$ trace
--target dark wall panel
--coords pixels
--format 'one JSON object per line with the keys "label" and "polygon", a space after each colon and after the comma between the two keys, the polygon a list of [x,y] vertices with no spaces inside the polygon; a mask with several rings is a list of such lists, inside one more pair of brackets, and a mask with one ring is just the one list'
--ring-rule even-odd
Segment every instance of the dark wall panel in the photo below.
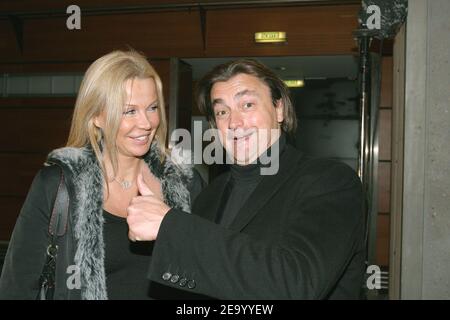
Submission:
{"label": "dark wall panel", "polygon": [[379,189],[378,187],[379,197],[379,203],[378,201],[379,208],[379,212],[384,213],[390,213],[390,186],[391,162],[380,162],[378,170],[378,181]]}
{"label": "dark wall panel", "polygon": [[19,48],[12,24],[7,20],[0,20],[0,61],[4,60],[8,60],[12,58],[12,57],[16,57],[20,55],[20,51]]}
{"label": "dark wall panel", "polygon": [[[337,6],[332,8],[326,7],[303,7],[281,8],[245,9],[237,10],[220,10],[208,12],[207,27],[207,54],[211,56],[224,56],[236,54],[243,55],[300,55],[351,54],[356,45],[351,33],[357,26],[357,6]],[[270,44],[255,44],[254,39],[254,33],[259,31],[286,31],[288,43],[276,45]]]}
{"label": "dark wall panel", "polygon": [[385,214],[378,216],[377,227],[377,233],[376,256],[376,263],[380,266],[389,266],[389,258],[390,236],[390,216]]}
{"label": "dark wall panel", "polygon": [[39,152],[47,152],[55,148],[61,147],[65,145],[70,127],[70,122],[72,114],[72,109],[0,109],[0,117],[3,123],[0,130],[0,146],[2,152],[17,152],[22,153]]}
{"label": "dark wall panel", "polygon": [[384,161],[391,161],[391,135],[392,117],[392,113],[391,109],[381,109],[379,113],[379,160]]}
{"label": "dark wall panel", "polygon": [[381,94],[380,101],[380,108],[392,108],[393,102],[393,61],[392,57],[383,57],[382,66]]}
{"label": "dark wall panel", "polygon": [[127,14],[99,16],[82,16],[81,23],[81,30],[67,30],[65,17],[25,20],[23,28],[24,40],[24,52],[22,56],[16,54],[0,53],[0,60],[19,62],[28,61],[91,61],[108,52],[117,49],[125,49],[129,46],[141,51],[145,51],[150,57],[164,57],[182,55],[197,55],[202,45],[198,12],[169,12],[125,15]]}
{"label": "dark wall panel", "polygon": [[18,215],[25,199],[24,197],[0,196],[0,221],[1,219],[0,228],[0,241],[9,241],[10,237],[16,221]]}
{"label": "dark wall panel", "polygon": [[[168,107],[169,100],[170,78],[170,59],[163,59],[159,60],[150,60],[150,62],[160,77],[163,85],[163,90],[164,98],[166,106],[166,114],[168,117]],[[148,54],[145,51],[144,54]]]}
{"label": "dark wall panel", "polygon": [[0,184],[0,197],[9,196],[26,196],[27,193],[32,181],[38,170],[42,168],[46,158],[46,154],[6,154],[0,153],[0,167],[4,169],[0,171],[0,180],[5,182]]}
{"label": "dark wall panel", "polygon": [[[79,6],[82,10],[88,8],[98,8],[116,6],[153,5],[161,5],[187,3],[192,3],[195,1],[189,0],[129,0],[125,1],[121,0],[79,0],[75,1],[71,0],[38,0],[40,1],[32,0],[2,0],[0,3],[0,11],[15,12],[33,12],[47,10],[64,10],[64,12],[69,5],[75,4]],[[201,2],[200,0],[195,2]]]}
{"label": "dark wall panel", "polygon": [[[39,18],[28,18],[23,21],[23,56],[18,53],[17,44],[8,20],[0,20],[5,27],[4,35],[8,46],[16,49],[0,50],[0,63],[9,62],[23,63],[28,62],[80,62],[91,61],[105,53],[115,49],[121,49],[131,46],[153,58],[186,57],[246,56],[283,55],[351,54],[356,52],[356,44],[351,33],[357,28],[358,5],[339,5],[335,6],[302,6],[270,8],[224,9],[207,10],[205,18],[205,43],[203,43],[200,14],[197,9],[163,12],[104,15],[81,15],[81,30],[67,30],[66,25],[66,16]],[[288,39],[287,44],[273,45],[262,45],[254,43],[254,33],[258,31],[286,31]]]}

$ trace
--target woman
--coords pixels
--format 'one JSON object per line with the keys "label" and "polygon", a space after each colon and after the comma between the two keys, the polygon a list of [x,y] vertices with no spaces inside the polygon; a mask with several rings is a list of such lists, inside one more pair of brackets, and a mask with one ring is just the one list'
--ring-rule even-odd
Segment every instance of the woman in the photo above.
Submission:
{"label": "woman", "polygon": [[133,51],[127,52],[115,51],[100,58],[89,67],[81,85],[76,103],[69,137],[66,148],[55,150],[49,154],[46,167],[37,174],[21,211],[12,236],[0,281],[0,298],[15,299],[34,299],[38,292],[38,282],[45,260],[45,253],[49,240],[47,232],[51,212],[62,168],[70,196],[68,231],[59,246],[56,275],[55,299],[141,299],[152,298],[152,291],[146,278],[153,242],[133,242],[128,239],[127,209],[133,197],[138,195],[137,177],[141,176],[152,192],[168,204],[189,212],[190,200],[201,190],[201,179],[188,167],[172,162],[166,151],[166,122],[161,81],[156,72],[143,56]]}

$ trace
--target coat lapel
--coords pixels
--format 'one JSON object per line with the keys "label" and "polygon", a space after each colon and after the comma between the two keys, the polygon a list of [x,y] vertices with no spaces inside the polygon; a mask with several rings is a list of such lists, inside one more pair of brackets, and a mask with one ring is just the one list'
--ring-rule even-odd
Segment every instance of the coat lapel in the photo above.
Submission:
{"label": "coat lapel", "polygon": [[265,205],[287,180],[292,176],[291,171],[298,167],[295,165],[303,155],[288,144],[280,157],[280,164],[278,173],[274,175],[268,175],[263,178],[244,205],[238,213],[235,219],[230,226],[230,229],[238,230],[242,230]]}
{"label": "coat lapel", "polygon": [[163,194],[164,200],[170,207],[179,209],[189,213],[191,212],[190,193],[187,187],[191,182],[193,175],[192,166],[185,164],[181,161],[175,161],[178,159],[172,159],[170,155],[166,155],[165,160],[162,164],[160,161],[160,152],[156,142],[154,142],[149,153],[145,156],[144,160],[147,164],[151,172],[160,180]]}
{"label": "coat lapel", "polygon": [[209,199],[207,202],[207,207],[203,206],[202,208],[195,208],[195,213],[200,216],[211,221],[215,222],[218,216],[223,200],[225,194],[225,190],[227,186],[230,176],[229,172],[222,178],[222,181],[218,183],[215,187],[211,189],[207,188],[204,190],[210,190],[208,195],[204,196]]}

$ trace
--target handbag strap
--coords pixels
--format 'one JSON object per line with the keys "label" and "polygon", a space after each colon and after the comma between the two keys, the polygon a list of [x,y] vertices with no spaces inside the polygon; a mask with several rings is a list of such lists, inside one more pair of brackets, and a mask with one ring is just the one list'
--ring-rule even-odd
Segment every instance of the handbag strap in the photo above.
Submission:
{"label": "handbag strap", "polygon": [[51,239],[46,251],[46,261],[39,279],[39,286],[40,288],[36,299],[41,300],[53,299],[53,296],[55,288],[55,279],[56,261],[58,249],[57,239],[65,234],[67,229],[69,202],[69,196],[63,173],[63,169],[60,167],[60,178],[56,196],[49,223],[48,230]]}
{"label": "handbag strap", "polygon": [[52,212],[50,219],[48,231],[51,236],[52,240],[52,244],[56,244],[57,238],[64,235],[67,229],[68,214],[69,204],[69,196],[62,168],[60,168],[60,179],[55,200],[53,207]]}

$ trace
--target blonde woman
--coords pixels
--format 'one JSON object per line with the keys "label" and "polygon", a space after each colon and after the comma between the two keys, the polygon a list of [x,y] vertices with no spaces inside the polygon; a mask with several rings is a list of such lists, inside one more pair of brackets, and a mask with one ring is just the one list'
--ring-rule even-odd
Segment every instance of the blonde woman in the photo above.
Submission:
{"label": "blonde woman", "polygon": [[38,292],[38,282],[45,260],[45,253],[49,240],[47,230],[62,167],[70,195],[69,221],[66,234],[59,244],[56,273],[55,299],[149,299],[154,297],[146,277],[153,242],[137,242],[129,240],[127,218],[127,209],[134,197],[139,195],[137,179],[142,179],[151,191],[168,205],[189,212],[191,199],[201,190],[201,179],[190,167],[172,162],[166,151],[166,121],[161,81],[158,75],[145,57],[136,52],[115,51],[96,60],[88,69],[82,82],[77,99],[67,146],[50,153],[45,167],[36,175],[13,232],[0,281],[0,299],[35,299]]}

